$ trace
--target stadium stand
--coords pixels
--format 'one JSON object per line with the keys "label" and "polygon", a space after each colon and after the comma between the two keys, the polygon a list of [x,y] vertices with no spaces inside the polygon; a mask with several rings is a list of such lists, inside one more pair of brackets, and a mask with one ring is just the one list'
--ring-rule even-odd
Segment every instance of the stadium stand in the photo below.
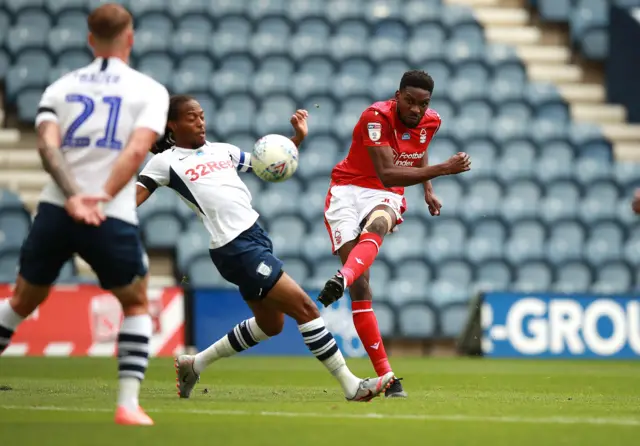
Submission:
{"label": "stadium stand", "polygon": [[[605,102],[602,84],[586,81],[582,68],[571,62],[571,47],[546,38],[525,7],[511,1],[419,0],[396,1],[238,0],[135,0],[126,3],[135,15],[138,30],[133,65],[166,84],[172,92],[196,94],[208,116],[208,139],[227,141],[249,150],[260,134],[289,131],[288,117],[297,105],[311,110],[310,134],[302,149],[299,173],[285,184],[267,184],[250,175],[244,177],[254,197],[254,203],[291,275],[310,289],[318,289],[338,268],[321,218],[331,167],[346,154],[353,126],[366,105],[392,96],[405,69],[426,68],[437,82],[432,107],[443,116],[443,126],[428,151],[434,164],[463,149],[471,155],[474,169],[465,175],[438,179],[433,183],[444,204],[442,217],[430,218],[419,187],[407,188],[408,213],[400,231],[387,239],[371,275],[377,312],[383,334],[408,337],[455,336],[463,327],[468,299],[477,291],[497,289],[620,292],[639,286],[635,272],[639,262],[640,228],[630,209],[630,196],[640,180],[631,147],[640,141],[639,128],[625,123],[625,109]],[[0,76],[4,81],[4,105],[15,112],[21,124],[32,122],[42,87],[62,73],[90,61],[84,41],[86,12],[97,0],[16,0],[0,5]],[[213,269],[207,253],[207,235],[180,200],[168,190],[160,190],[140,208],[141,226],[148,249],[170,251],[175,279],[187,278],[192,286],[229,286]],[[606,0],[532,0],[543,19],[571,22],[573,40],[589,55],[602,55],[598,33],[606,19],[596,14]],[[30,210],[45,177],[35,153],[4,144],[0,154],[0,186],[17,192]],[[17,245],[29,223],[17,194],[5,191],[0,197],[0,274],[13,274]],[[154,257],[150,265],[162,263],[162,257]],[[74,268],[69,269],[67,279],[73,280]]]}

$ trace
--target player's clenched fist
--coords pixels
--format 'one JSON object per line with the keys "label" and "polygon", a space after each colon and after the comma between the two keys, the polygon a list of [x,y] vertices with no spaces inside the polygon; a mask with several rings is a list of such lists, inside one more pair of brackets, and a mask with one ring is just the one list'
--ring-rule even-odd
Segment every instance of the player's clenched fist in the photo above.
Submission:
{"label": "player's clenched fist", "polygon": [[470,170],[471,162],[470,156],[466,153],[460,152],[451,157],[444,163],[450,175],[465,172]]}

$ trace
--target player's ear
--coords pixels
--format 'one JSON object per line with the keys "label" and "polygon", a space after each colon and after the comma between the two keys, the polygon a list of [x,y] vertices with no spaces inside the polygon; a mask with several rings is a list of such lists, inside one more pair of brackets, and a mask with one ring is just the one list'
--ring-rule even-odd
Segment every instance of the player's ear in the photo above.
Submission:
{"label": "player's ear", "polygon": [[87,36],[87,40],[89,45],[92,49],[95,49],[95,44],[96,44],[94,36],[89,32]]}
{"label": "player's ear", "polygon": [[395,96],[396,101],[399,101],[400,97],[400,92],[401,91],[397,90],[396,89]]}

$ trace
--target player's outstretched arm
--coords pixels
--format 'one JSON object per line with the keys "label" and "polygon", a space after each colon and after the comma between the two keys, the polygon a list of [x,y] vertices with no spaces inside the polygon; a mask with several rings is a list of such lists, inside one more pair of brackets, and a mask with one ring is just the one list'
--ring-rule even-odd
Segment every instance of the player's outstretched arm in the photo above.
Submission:
{"label": "player's outstretched arm", "polygon": [[37,128],[38,138],[38,151],[45,171],[49,173],[67,199],[79,193],[79,187],[68,165],[60,148],[61,144],[61,132],[58,124],[51,121],[44,121],[39,124]]}
{"label": "player's outstretched arm", "polygon": [[367,148],[375,168],[377,175],[385,187],[405,187],[423,183],[432,179],[440,176],[456,174],[470,170],[470,166],[471,162],[469,156],[465,153],[458,153],[443,163],[431,166],[428,165],[415,168],[396,166],[394,162],[394,158],[393,149],[389,146],[377,146]]}

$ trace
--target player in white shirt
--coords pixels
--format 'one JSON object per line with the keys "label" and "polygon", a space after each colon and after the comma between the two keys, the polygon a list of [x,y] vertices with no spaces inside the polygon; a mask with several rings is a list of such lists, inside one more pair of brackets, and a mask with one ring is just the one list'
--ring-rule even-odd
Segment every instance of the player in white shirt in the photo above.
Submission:
{"label": "player in white shirt", "polygon": [[[207,142],[205,138],[205,119],[203,110],[196,100],[188,96],[176,96],[171,99],[166,133],[169,143],[154,146],[156,155],[149,161],[140,174],[138,182],[138,204],[143,203],[158,187],[168,186],[180,195],[200,217],[211,236],[210,256],[219,273],[228,281],[237,285],[242,296],[254,314],[253,318],[243,321],[207,349],[194,356],[182,355],[175,360],[179,394],[181,398],[188,398],[206,366],[223,357],[229,357],[280,333],[283,327],[285,314],[293,318],[297,323],[306,345],[340,383],[348,401],[368,401],[383,392],[394,381],[393,373],[372,379],[359,379],[351,373],[332,335],[327,329],[316,305],[295,281],[283,271],[283,262],[274,255],[271,241],[265,231],[257,224],[259,214],[251,207],[251,194],[237,173],[251,171],[251,155],[230,144]],[[290,118],[296,134],[291,138],[298,147],[307,133],[307,111],[299,110]]]}
{"label": "player in white shirt", "polygon": [[77,252],[94,270],[102,288],[111,291],[122,304],[124,319],[118,339],[119,391],[115,420],[117,424],[150,425],[154,423],[139,406],[138,394],[148,363],[149,340],[152,334],[152,323],[148,312],[147,293],[147,260],[139,235],[136,207],[135,176],[151,145],[164,133],[170,96],[164,86],[127,66],[134,36],[132,16],[121,5],[106,4],[93,11],[88,17],[89,41],[95,56],[94,62],[62,77],[47,88],[42,97],[36,119],[39,152],[45,169],[52,178],[43,190],[32,227],[22,247],[18,275],[13,297],[0,305],[0,353],[4,350],[17,326],[45,300],[63,265]]}

